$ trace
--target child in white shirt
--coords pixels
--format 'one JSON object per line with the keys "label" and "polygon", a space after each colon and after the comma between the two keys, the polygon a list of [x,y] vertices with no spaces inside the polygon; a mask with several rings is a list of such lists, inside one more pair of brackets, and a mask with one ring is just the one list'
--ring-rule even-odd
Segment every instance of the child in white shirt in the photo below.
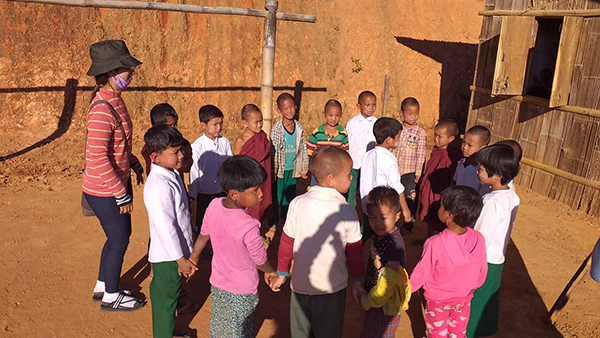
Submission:
{"label": "child in white shirt", "polygon": [[375,137],[373,133],[373,126],[377,118],[373,116],[376,108],[376,95],[370,91],[362,91],[358,97],[358,101],[357,106],[359,110],[359,114],[347,121],[346,130],[348,134],[349,150],[350,155],[353,161],[352,176],[352,181],[347,196],[347,200],[350,205],[356,206],[356,195],[360,179],[360,172],[363,159],[367,151],[375,147]]}
{"label": "child in white shirt", "polygon": [[175,313],[180,293],[182,276],[189,277],[193,275],[198,268],[188,259],[192,251],[193,245],[193,239],[187,194],[182,178],[177,170],[182,167],[184,156],[181,150],[183,138],[177,129],[167,125],[158,125],[148,130],[144,136],[144,140],[152,162],[152,167],[144,188],[144,202],[148,213],[151,238],[148,259],[152,264],[154,274],[150,287],[150,294],[152,305],[153,337],[174,337]]}
{"label": "child in white shirt", "polygon": [[[405,222],[410,222],[412,217],[404,195],[404,187],[401,182],[401,177],[398,168],[398,161],[392,152],[396,147],[402,131],[402,126],[400,122],[392,118],[381,118],[375,122],[373,129],[377,144],[375,148],[370,150],[365,156],[361,168],[360,191],[363,214],[368,215],[366,204],[366,199],[371,190],[378,186],[387,186],[396,190],[399,195],[401,208],[403,216]],[[362,240],[363,244],[371,237],[373,233],[368,222],[368,217],[364,217],[362,226],[363,230],[363,236]]]}
{"label": "child in white shirt", "polygon": [[485,240],[487,256],[488,270],[485,282],[481,287],[474,292],[471,304],[471,312],[467,332],[467,337],[489,336],[498,332],[499,296],[501,276],[505,259],[505,253],[510,237],[520,200],[515,191],[509,187],[509,183],[518,174],[519,168],[518,158],[511,146],[494,144],[483,149],[477,154],[477,161],[479,168],[477,173],[481,184],[491,186],[492,191],[483,197],[483,208],[474,228],[482,234]]}
{"label": "child in white shirt", "polygon": [[193,163],[190,172],[190,182],[189,197],[196,199],[195,220],[195,235],[199,234],[201,225],[207,208],[211,201],[216,198],[226,196],[218,182],[217,174],[220,167],[224,161],[233,155],[230,143],[226,138],[220,135],[222,128],[224,115],[220,109],[213,105],[204,105],[199,110],[199,116],[200,126],[203,131],[203,135],[192,144],[192,153]]}

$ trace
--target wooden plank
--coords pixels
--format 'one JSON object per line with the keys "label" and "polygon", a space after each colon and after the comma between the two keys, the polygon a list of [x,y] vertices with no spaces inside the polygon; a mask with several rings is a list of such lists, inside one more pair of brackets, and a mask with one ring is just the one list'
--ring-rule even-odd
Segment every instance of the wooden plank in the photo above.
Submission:
{"label": "wooden plank", "polygon": [[523,94],[524,78],[528,59],[529,49],[534,46],[536,34],[536,21],[534,17],[503,17],[498,50],[496,60],[492,93],[494,95],[519,95]]}
{"label": "wooden plank", "polygon": [[[554,108],[562,111],[574,113],[578,115],[588,116],[595,117],[600,117],[600,109],[596,109],[586,108],[578,106],[567,105]],[[529,96],[517,95],[508,97],[508,99],[517,101],[521,102],[525,102],[537,105],[549,109],[549,100],[541,98]],[[470,86],[470,91],[477,91],[483,93],[491,94],[491,91],[487,89],[478,87]],[[581,87],[588,89],[587,87],[582,85]],[[593,81],[599,80],[600,83],[600,78],[596,79]],[[598,99],[598,96],[594,96],[595,99]]]}
{"label": "wooden plank", "polygon": [[579,43],[583,21],[583,17],[565,17],[563,23],[558,52],[554,76],[549,104],[550,108],[567,105],[568,101],[577,50]]}

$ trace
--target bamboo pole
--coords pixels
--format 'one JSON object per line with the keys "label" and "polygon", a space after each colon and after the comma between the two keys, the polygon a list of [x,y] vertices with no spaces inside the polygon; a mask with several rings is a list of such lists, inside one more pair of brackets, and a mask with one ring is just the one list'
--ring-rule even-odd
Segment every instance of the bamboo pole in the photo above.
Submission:
{"label": "bamboo pole", "polygon": [[[152,10],[157,10],[178,12],[195,13],[214,14],[233,15],[250,16],[266,18],[268,14],[266,10],[261,10],[245,8],[225,7],[216,7],[196,5],[178,4],[151,2],[135,1],[113,0],[7,0],[14,2],[21,2],[45,4],[78,7],[110,8],[125,9]],[[305,22],[314,23],[316,20],[316,15],[292,14],[277,12],[275,17],[279,20]]]}
{"label": "bamboo pole", "polygon": [[389,89],[390,77],[387,75],[385,75],[384,84],[384,90],[382,106],[382,117],[386,117],[386,111],[389,98]]}
{"label": "bamboo pole", "polygon": [[[473,90],[471,92],[469,103],[468,113],[467,120],[467,124],[465,128],[465,131],[471,127],[476,124],[476,116],[473,110],[474,100],[475,94]],[[477,84],[477,78],[479,65],[479,61],[481,52],[481,44],[483,40],[479,39],[476,56],[475,68],[473,78],[473,84]]]}
{"label": "bamboo pole", "polygon": [[261,107],[263,115],[263,129],[270,138],[270,134],[272,123],[273,93],[274,65],[276,34],[276,27],[277,21],[276,16],[278,5],[278,1],[270,0],[265,0],[265,7],[267,10],[268,14],[265,19],[263,38],[262,65],[261,101]]}
{"label": "bamboo pole", "polygon": [[526,158],[522,158],[521,163],[525,164],[532,167],[542,170],[549,173],[579,184],[585,185],[585,186],[600,190],[600,182],[587,179],[559,169],[552,167],[552,166],[537,162]]}
{"label": "bamboo pole", "polygon": [[[509,99],[521,102],[529,103],[537,105],[546,108],[554,110],[558,110],[577,114],[587,116],[593,117],[600,118],[600,110],[594,109],[571,106],[568,105],[551,108],[549,106],[549,100],[544,99],[530,96],[521,96],[505,96]],[[470,90],[491,95],[491,90],[473,86],[469,86]]]}
{"label": "bamboo pole", "polygon": [[594,9],[596,10],[528,10],[524,11],[508,10],[484,10],[477,12],[481,16],[524,16],[547,17],[577,16],[586,17],[596,17],[600,16],[600,10]]}

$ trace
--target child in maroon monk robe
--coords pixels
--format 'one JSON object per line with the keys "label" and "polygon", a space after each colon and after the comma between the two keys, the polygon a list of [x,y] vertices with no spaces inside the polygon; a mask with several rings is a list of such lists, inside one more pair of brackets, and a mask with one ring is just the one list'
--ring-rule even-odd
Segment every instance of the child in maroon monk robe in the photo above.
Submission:
{"label": "child in maroon monk robe", "polygon": [[271,159],[270,152],[271,144],[267,137],[266,133],[262,131],[263,120],[262,113],[256,105],[252,104],[247,104],[242,108],[241,113],[242,121],[244,128],[244,132],[234,140],[233,155],[246,155],[255,159],[267,172],[267,180],[262,184],[263,199],[255,206],[247,209],[249,214],[260,221],[265,217],[269,217],[271,212],[272,204],[271,186],[272,182],[271,173]]}
{"label": "child in maroon monk robe", "polygon": [[[457,123],[451,120],[443,120],[438,123],[434,130],[434,148],[426,165],[425,171],[422,177],[420,187],[420,204],[418,214],[421,220],[427,222],[427,239],[436,233],[445,230],[445,225],[439,220],[438,213],[440,205],[442,191],[452,185],[452,179],[456,166],[462,155],[459,149],[451,146],[458,133],[458,127]],[[425,239],[412,241],[414,245],[423,245]]]}

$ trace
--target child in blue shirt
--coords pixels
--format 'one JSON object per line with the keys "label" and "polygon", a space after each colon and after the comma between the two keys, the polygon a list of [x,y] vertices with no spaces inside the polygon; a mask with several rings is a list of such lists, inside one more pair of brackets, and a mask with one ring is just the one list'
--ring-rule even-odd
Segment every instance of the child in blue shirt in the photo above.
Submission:
{"label": "child in blue shirt", "polygon": [[277,97],[277,106],[282,118],[274,124],[271,131],[272,153],[274,172],[277,188],[273,190],[273,216],[269,223],[273,231],[279,220],[280,208],[282,218],[286,218],[288,205],[296,195],[296,178],[306,179],[308,171],[309,160],[305,135],[303,127],[296,119],[296,115],[297,107],[293,96],[288,93],[283,93]]}
{"label": "child in blue shirt", "polygon": [[489,145],[491,138],[491,133],[485,126],[477,125],[468,129],[463,139],[462,146],[463,158],[458,162],[453,179],[456,186],[469,186],[482,194],[483,189],[478,177],[477,171],[479,167],[477,163],[477,153],[482,149]]}

